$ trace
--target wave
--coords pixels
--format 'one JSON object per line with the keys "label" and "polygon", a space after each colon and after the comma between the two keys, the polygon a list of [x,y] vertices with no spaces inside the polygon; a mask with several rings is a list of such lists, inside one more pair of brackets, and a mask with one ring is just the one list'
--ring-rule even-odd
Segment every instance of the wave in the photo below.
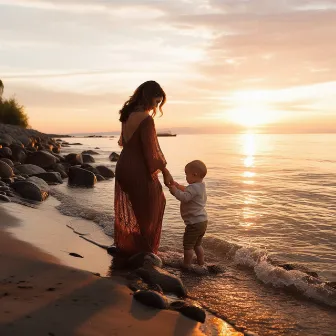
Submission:
{"label": "wave", "polygon": [[325,304],[329,306],[336,307],[336,290],[328,285],[328,283],[319,278],[316,273],[314,276],[310,275],[315,273],[308,270],[302,270],[301,265],[291,265],[291,269],[288,270],[282,266],[276,265],[274,261],[269,258],[266,249],[260,249],[249,246],[243,246],[213,237],[204,237],[204,246],[208,249],[214,252],[219,256],[232,261],[236,265],[244,266],[253,269],[255,276],[265,284],[271,285],[276,288],[281,288],[293,291],[315,301]]}
{"label": "wave", "polygon": [[61,203],[55,207],[63,214],[67,216],[78,217],[92,221],[99,225],[103,230],[106,235],[114,237],[113,236],[114,220],[110,213],[102,211],[98,211],[92,208],[89,208],[82,205],[78,204],[74,198],[63,193],[55,189],[51,189],[50,194],[57,199]]}

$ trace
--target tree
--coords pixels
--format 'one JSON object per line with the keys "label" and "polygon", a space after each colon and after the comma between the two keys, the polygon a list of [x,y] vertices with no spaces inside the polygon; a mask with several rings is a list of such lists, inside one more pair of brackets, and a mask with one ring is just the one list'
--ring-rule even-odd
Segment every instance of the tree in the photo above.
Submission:
{"label": "tree", "polygon": [[24,106],[20,105],[15,98],[11,98],[7,100],[0,100],[0,123],[15,125],[20,126],[26,128],[29,126],[28,121],[28,117],[24,110]]}
{"label": "tree", "polygon": [[2,96],[4,89],[4,85],[2,81],[0,79],[0,102],[2,100]]}

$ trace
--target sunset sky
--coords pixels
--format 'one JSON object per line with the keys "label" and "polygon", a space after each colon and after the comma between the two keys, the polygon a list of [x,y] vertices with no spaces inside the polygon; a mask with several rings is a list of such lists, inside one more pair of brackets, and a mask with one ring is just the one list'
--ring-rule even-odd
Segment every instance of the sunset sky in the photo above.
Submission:
{"label": "sunset sky", "polygon": [[118,112],[122,104],[144,80],[157,80],[166,91],[168,100],[164,110],[164,116],[156,121],[158,129],[171,129],[183,132],[231,132],[254,129],[260,132],[336,132],[336,0],[157,0],[77,0],[0,0],[0,77],[5,85],[5,98],[15,95],[26,108],[32,127],[42,131],[59,133],[119,131]]}

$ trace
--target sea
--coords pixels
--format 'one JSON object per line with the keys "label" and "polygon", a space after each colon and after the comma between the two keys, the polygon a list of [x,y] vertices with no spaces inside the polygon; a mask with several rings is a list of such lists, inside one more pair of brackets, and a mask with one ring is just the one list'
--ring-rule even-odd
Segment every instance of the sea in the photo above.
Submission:
{"label": "sea", "polygon": [[[326,335],[336,335],[336,281],[336,134],[256,134],[251,132],[243,134],[179,135],[172,137],[160,137],[159,142],[168,163],[168,168],[176,181],[186,185],[184,167],[191,160],[200,159],[207,165],[208,173],[205,179],[208,197],[207,208],[209,219],[208,229],[204,241],[204,246],[207,263],[219,265],[224,271],[219,274],[199,275],[180,271],[178,265],[183,257],[182,239],[184,228],[180,215],[178,202],[164,186],[167,203],[164,217],[160,251],[166,269],[181,277],[193,298],[209,311],[224,319],[241,330],[248,330],[256,335],[304,335],[309,336]],[[64,184],[54,188],[53,194],[61,203],[57,208],[63,213],[74,218],[72,226],[75,231],[84,229],[76,227],[75,217],[87,218],[95,224],[84,230],[95,239],[95,231],[103,232],[107,240],[113,242],[114,190],[114,180],[98,182],[93,189],[74,188]],[[81,143],[62,150],[62,154],[77,153],[90,149],[97,152],[94,165],[103,164],[115,170],[115,163],[108,159],[112,151],[120,153],[121,149],[117,143],[118,137],[106,136],[102,138],[92,137],[81,137],[62,139],[71,143]]]}

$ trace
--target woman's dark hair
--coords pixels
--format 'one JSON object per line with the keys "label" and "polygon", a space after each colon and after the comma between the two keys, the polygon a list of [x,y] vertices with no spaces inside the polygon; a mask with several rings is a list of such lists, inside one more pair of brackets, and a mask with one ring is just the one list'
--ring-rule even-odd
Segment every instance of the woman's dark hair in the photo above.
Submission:
{"label": "woman's dark hair", "polygon": [[[166,101],[166,95],[164,91],[158,83],[154,81],[146,81],[138,87],[130,98],[130,99],[125,102],[122,108],[119,112],[120,116],[119,120],[122,122],[126,122],[132,112],[133,112],[139,107],[143,108],[146,111],[153,109],[153,99],[156,98],[161,97],[163,98],[159,106],[159,108],[161,115],[163,114],[162,107]],[[153,118],[156,114],[156,112],[154,109],[152,114]]]}

